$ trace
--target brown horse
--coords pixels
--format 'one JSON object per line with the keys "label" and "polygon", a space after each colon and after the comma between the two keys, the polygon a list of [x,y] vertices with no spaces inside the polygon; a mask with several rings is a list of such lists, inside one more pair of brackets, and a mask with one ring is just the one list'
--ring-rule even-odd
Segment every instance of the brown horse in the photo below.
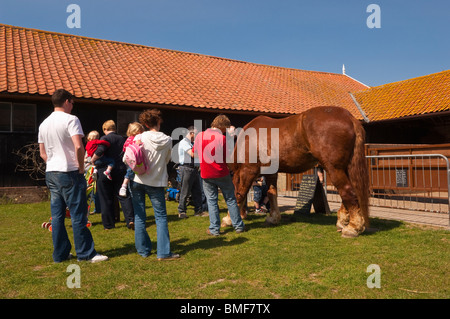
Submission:
{"label": "brown horse", "polygon": [[[265,221],[271,224],[278,224],[281,218],[277,202],[277,172],[290,173],[301,173],[320,163],[325,170],[329,179],[337,189],[342,200],[342,204],[337,214],[337,226],[343,237],[356,237],[368,227],[369,221],[368,203],[369,193],[369,186],[367,165],[364,152],[365,132],[360,122],[356,119],[345,109],[331,106],[313,108],[300,114],[291,116],[286,118],[276,119],[265,116],[259,116],[246,125],[240,133],[234,151],[234,162],[228,165],[234,173],[233,179],[237,201],[240,208],[241,215],[244,219],[247,213],[245,205],[248,191],[256,177],[261,174],[266,176],[266,180],[269,187],[268,195],[270,202],[270,214]],[[222,225],[232,225],[228,216],[223,219]],[[256,132],[257,138],[252,138],[248,132]],[[263,170],[268,171],[270,165],[273,169],[266,175]],[[273,171],[274,162],[278,169]],[[266,138],[266,144],[261,142]],[[270,155],[270,162],[266,159]]]}

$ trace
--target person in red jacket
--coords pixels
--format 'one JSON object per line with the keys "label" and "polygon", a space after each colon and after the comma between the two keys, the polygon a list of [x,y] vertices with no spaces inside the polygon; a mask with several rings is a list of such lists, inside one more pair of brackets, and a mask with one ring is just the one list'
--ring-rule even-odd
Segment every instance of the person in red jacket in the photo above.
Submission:
{"label": "person in red jacket", "polygon": [[[100,134],[94,130],[89,133],[87,137],[87,143],[85,149],[86,149],[85,162],[91,162],[86,160],[90,157],[92,158],[99,145],[103,145],[108,148],[111,144],[108,142],[100,139]],[[111,172],[114,166],[114,159],[107,157],[103,156],[94,163],[96,165],[104,164],[108,166],[104,173],[106,177],[112,181]]]}

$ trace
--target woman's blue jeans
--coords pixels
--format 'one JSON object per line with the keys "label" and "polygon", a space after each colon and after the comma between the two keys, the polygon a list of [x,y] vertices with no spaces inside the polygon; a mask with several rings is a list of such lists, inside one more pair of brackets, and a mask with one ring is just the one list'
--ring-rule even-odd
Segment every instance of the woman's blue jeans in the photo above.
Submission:
{"label": "woman's blue jeans", "polygon": [[146,229],[145,195],[147,194],[149,197],[154,211],[155,217],[157,237],[157,258],[163,258],[171,256],[170,246],[170,242],[168,226],[164,187],[153,187],[135,182],[131,182],[131,193],[135,217],[135,244],[137,251],[141,256],[146,257],[150,255],[152,247],[152,243]]}
{"label": "woman's blue jeans", "polygon": [[50,191],[51,197],[52,237],[54,249],[53,254],[53,261],[60,262],[67,259],[71,250],[71,245],[65,225],[66,207],[69,208],[71,217],[74,240],[76,255],[79,260],[85,260],[93,258],[96,254],[94,247],[94,242],[90,231],[87,227],[87,216],[88,210],[86,192],[87,185],[84,176],[77,171],[71,172],[46,172],[46,183]]}
{"label": "woman's blue jeans", "polygon": [[218,178],[211,178],[203,179],[203,189],[207,200],[210,223],[209,229],[211,233],[216,235],[219,234],[220,226],[221,223],[220,218],[218,202],[218,189],[220,187],[229,211],[232,224],[235,230],[244,230],[244,224],[240,215],[240,211],[236,201],[234,184],[233,183],[230,175]]}

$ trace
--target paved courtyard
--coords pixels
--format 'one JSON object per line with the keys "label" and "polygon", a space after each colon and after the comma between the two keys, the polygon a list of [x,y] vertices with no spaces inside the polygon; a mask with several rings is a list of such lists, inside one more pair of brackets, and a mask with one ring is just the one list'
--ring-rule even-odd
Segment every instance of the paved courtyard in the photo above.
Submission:
{"label": "paved courtyard", "polygon": [[[449,214],[445,213],[435,213],[422,211],[402,209],[384,207],[374,206],[370,206],[370,216],[390,220],[399,220],[411,223],[443,228],[449,229]],[[279,196],[278,201],[280,208],[285,212],[293,212],[296,204],[296,197],[289,197]],[[330,211],[337,211],[341,204],[338,202],[329,201]]]}

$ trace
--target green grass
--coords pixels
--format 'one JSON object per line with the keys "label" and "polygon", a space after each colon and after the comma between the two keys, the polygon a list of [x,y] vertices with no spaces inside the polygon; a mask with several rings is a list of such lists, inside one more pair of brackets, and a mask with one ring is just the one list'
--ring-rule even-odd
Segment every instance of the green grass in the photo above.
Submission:
{"label": "green grass", "polygon": [[[450,236],[448,230],[428,229],[395,221],[372,219],[371,227],[377,229],[354,239],[343,239],[335,230],[336,215],[295,216],[284,213],[281,224],[275,227],[265,227],[263,216],[250,215],[245,222],[249,229],[247,233],[237,234],[230,228],[225,229],[225,234],[219,237],[212,237],[205,234],[209,224],[209,218],[193,217],[192,206],[188,210],[189,219],[179,220],[176,213],[176,202],[168,202],[169,224],[172,251],[183,255],[179,261],[157,262],[155,252],[148,258],[141,257],[135,252],[133,231],[126,228],[124,222],[119,222],[114,230],[104,231],[99,214],[89,217],[93,224],[91,228],[97,251],[110,257],[109,261],[93,264],[72,260],[57,264],[53,263],[51,233],[41,227],[41,223],[48,220],[50,214],[49,201],[36,204],[5,204],[0,206],[0,298],[153,298],[239,298],[266,299],[289,298],[449,298],[450,252],[449,248]],[[69,289],[66,284],[67,277],[71,274],[65,271],[70,264],[79,264],[81,271],[81,288]],[[371,273],[365,272],[370,264],[377,264],[381,269],[381,288],[368,289],[366,282]],[[148,232],[156,248],[156,229],[152,208],[148,205]],[[67,220],[69,235],[73,244],[70,224]]]}

